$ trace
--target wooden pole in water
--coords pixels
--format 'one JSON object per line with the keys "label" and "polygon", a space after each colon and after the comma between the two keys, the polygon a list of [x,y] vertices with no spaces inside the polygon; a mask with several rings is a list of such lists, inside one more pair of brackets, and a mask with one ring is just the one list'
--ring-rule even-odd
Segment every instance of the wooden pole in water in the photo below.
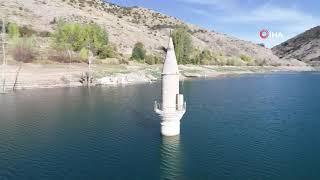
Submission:
{"label": "wooden pole in water", "polygon": [[88,61],[88,67],[87,82],[87,86],[90,87],[91,86],[90,82],[91,74],[91,56],[90,58],[91,55],[89,50]]}
{"label": "wooden pole in water", "polygon": [[17,70],[15,79],[12,90],[15,91],[18,81],[18,79],[22,66],[22,62],[20,62],[19,65],[18,70]]}
{"label": "wooden pole in water", "polygon": [[89,50],[88,57],[88,69],[87,82],[87,86],[90,87],[91,85],[92,72],[91,71],[91,65],[93,61],[93,52],[92,54],[91,50]]}
{"label": "wooden pole in water", "polygon": [[69,63],[68,68],[69,82],[69,87],[71,87],[71,68],[72,56],[70,51],[69,48],[65,48],[67,49],[67,52],[69,56]]}
{"label": "wooden pole in water", "polygon": [[2,72],[2,82],[3,80],[2,84],[3,82],[2,86],[3,85],[2,89],[2,93],[5,93],[5,84],[6,80],[5,78],[6,62],[5,46],[5,25],[4,18],[2,18],[2,47],[3,57]]}

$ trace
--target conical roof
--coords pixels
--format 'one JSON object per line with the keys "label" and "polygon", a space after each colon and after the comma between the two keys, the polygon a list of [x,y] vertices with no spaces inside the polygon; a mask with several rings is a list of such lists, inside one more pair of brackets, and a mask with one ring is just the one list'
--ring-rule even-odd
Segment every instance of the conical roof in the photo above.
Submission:
{"label": "conical roof", "polygon": [[162,74],[179,74],[179,72],[176,57],[174,47],[173,41],[171,37],[170,37],[165,61],[164,62]]}

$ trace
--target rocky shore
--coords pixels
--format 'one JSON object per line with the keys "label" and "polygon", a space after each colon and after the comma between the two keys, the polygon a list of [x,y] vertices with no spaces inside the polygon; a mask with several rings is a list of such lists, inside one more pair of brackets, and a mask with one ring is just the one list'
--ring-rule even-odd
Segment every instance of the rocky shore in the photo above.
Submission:
{"label": "rocky shore", "polygon": [[[6,78],[6,90],[12,90],[15,85],[15,89],[51,88],[62,87],[79,87],[85,85],[80,82],[81,77],[89,70],[86,64],[74,64],[70,65],[64,64],[23,64],[19,72],[19,65],[8,65],[5,72]],[[145,65],[141,64],[129,65],[101,65],[97,64],[92,67],[93,80],[92,85],[95,86],[109,86],[124,85],[142,83],[151,83],[160,79],[162,66],[160,65]],[[200,78],[211,78],[228,75],[248,74],[257,73],[288,72],[318,71],[319,69],[308,66],[281,66],[277,67],[267,66],[262,67],[258,66],[207,66],[185,65],[180,65],[179,67],[181,75],[181,79]]]}

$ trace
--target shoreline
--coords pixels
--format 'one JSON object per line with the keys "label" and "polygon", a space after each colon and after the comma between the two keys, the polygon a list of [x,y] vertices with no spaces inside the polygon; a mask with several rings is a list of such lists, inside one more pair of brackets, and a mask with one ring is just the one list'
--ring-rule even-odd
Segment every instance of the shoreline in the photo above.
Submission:
{"label": "shoreline", "polygon": [[[66,64],[23,64],[20,71],[18,74],[19,65],[7,65],[6,78],[6,90],[11,91],[15,83],[15,79],[17,79],[15,90],[36,89],[58,88],[69,87],[80,87],[84,85],[80,81],[81,76],[88,71],[87,64],[74,64],[70,65]],[[94,64],[92,70],[94,81],[93,86],[114,86],[135,84],[148,83],[152,83],[160,80],[161,76],[162,65],[146,65],[142,64],[120,65]],[[318,72],[320,69],[308,66],[281,66],[277,67],[269,66],[215,66],[193,65],[179,65],[181,80],[187,80],[201,78],[214,78],[237,75],[250,74],[258,74],[284,72],[309,72],[313,71]],[[1,72],[3,68],[0,66]]]}

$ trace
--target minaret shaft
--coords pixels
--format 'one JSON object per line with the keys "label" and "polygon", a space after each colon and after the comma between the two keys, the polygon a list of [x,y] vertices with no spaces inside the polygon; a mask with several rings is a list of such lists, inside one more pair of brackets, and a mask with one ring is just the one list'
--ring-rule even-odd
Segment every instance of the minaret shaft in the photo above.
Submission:
{"label": "minaret shaft", "polygon": [[162,76],[162,100],[163,110],[170,111],[175,111],[176,109],[177,102],[176,99],[177,94],[179,94],[179,75],[166,75]]}

